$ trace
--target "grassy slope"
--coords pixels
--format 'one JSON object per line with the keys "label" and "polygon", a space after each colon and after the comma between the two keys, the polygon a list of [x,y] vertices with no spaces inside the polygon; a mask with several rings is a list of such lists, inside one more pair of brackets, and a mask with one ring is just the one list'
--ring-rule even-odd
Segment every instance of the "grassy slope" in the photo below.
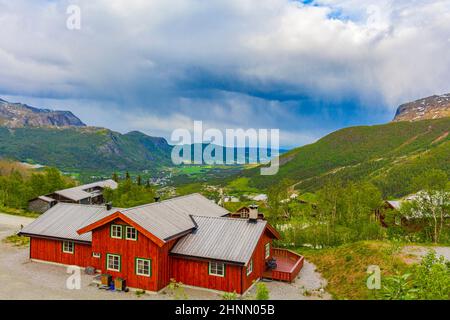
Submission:
{"label": "grassy slope", "polygon": [[2,157],[15,159],[23,161],[32,160],[38,163],[57,167],[63,170],[78,171],[82,170],[89,171],[141,170],[146,169],[151,170],[160,165],[167,164],[170,160],[170,147],[163,139],[150,137],[138,132],[133,132],[125,135],[105,129],[93,128],[63,128],[59,129],[51,128],[28,128],[10,129],[0,126],[0,153]]}
{"label": "grassy slope", "polygon": [[[319,188],[331,174],[349,180],[361,180],[372,179],[376,181],[386,179],[397,180],[408,179],[412,169],[415,173],[430,168],[440,168],[450,173],[450,134],[450,118],[428,120],[411,123],[407,122],[390,123],[383,125],[346,128],[335,132],[321,139],[316,143],[295,149],[283,155],[281,159],[282,166],[276,176],[259,176],[259,169],[248,170],[245,174],[251,178],[250,186],[258,188],[265,188],[286,178],[298,182],[297,188],[306,191],[313,191]],[[395,189],[403,193],[408,191]],[[394,194],[397,197],[403,194]]]}
{"label": "grassy slope", "polygon": [[317,269],[328,282],[326,290],[332,294],[336,299],[371,299],[375,298],[373,290],[369,290],[366,285],[367,277],[367,268],[371,265],[376,265],[380,267],[382,277],[399,273],[404,273],[407,269],[407,265],[402,259],[399,253],[399,246],[387,242],[373,241],[363,241],[344,245],[340,247],[320,250],[303,249],[297,250],[308,260],[316,265]]}

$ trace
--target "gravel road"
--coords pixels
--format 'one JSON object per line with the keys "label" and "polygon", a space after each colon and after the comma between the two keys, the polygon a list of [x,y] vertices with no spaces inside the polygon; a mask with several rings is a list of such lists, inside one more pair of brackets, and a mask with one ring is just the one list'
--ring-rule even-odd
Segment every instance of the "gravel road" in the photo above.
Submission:
{"label": "gravel road", "polygon": [[411,262],[417,262],[431,250],[434,250],[438,256],[443,256],[446,260],[450,261],[450,247],[442,246],[406,246],[402,249],[402,253],[405,255],[412,256],[414,257]]}

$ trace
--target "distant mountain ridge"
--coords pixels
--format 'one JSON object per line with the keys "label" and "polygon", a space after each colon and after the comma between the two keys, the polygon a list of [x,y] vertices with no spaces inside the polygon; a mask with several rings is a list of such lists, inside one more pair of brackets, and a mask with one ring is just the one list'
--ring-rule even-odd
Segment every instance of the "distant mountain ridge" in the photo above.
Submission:
{"label": "distant mountain ridge", "polygon": [[58,127],[71,126],[82,127],[86,126],[83,122],[70,111],[64,111],[45,109],[41,109],[33,107],[20,103],[11,103],[0,98],[0,124],[11,128],[30,127]]}
{"label": "distant mountain ridge", "polygon": [[291,150],[280,157],[280,166],[278,174],[271,176],[262,176],[258,167],[246,171],[240,175],[249,178],[249,186],[264,190],[287,179],[294,188],[303,192],[313,192],[323,187],[331,178],[343,181],[369,181],[379,187],[385,197],[400,197],[418,191],[413,189],[412,178],[432,169],[440,169],[450,174],[450,116],[438,119],[417,121],[402,121],[373,126],[363,126],[340,129],[322,138],[315,143]]}
{"label": "distant mountain ridge", "polygon": [[440,95],[436,95],[411,102],[403,104],[398,108],[393,122],[405,121],[417,121],[429,119],[436,119],[446,117],[450,117],[450,93],[448,94]]}
{"label": "distant mountain ridge", "polygon": [[0,158],[8,158],[25,162],[32,161],[43,165],[54,166],[67,171],[108,173],[127,170],[134,171],[148,170],[150,172],[155,172],[160,168],[171,163],[171,147],[163,137],[152,137],[137,131],[122,134],[105,128],[87,126],[70,111],[57,111],[46,109],[40,109],[19,103],[10,103],[0,98]]}

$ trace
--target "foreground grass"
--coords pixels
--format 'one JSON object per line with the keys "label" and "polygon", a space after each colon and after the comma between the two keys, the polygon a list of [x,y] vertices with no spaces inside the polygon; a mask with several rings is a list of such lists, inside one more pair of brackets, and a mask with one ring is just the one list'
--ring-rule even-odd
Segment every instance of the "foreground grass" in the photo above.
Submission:
{"label": "foreground grass", "polygon": [[3,242],[12,244],[15,246],[21,247],[25,247],[29,245],[30,241],[30,239],[29,237],[19,236],[15,234],[13,235],[11,235],[2,240]]}
{"label": "foreground grass", "polygon": [[380,267],[382,278],[386,276],[403,273],[407,270],[408,266],[401,257],[400,253],[402,246],[395,243],[376,241],[363,241],[332,248],[319,250],[305,249],[297,250],[308,260],[316,265],[317,269],[328,282],[326,290],[332,294],[335,299],[345,299],[360,300],[375,299],[377,294],[376,290],[368,290],[366,283],[368,275],[367,270],[370,265],[375,265]]}
{"label": "foreground grass", "polygon": [[40,216],[40,214],[38,213],[32,212],[22,209],[20,209],[5,207],[0,206],[0,213],[4,213],[12,215],[27,217],[32,218],[36,218]]}

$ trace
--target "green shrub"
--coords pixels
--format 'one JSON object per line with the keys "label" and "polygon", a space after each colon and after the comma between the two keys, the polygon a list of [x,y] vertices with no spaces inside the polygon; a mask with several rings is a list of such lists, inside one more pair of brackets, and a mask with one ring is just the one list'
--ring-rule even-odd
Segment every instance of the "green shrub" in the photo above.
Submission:
{"label": "green shrub", "polygon": [[269,300],[269,291],[267,288],[266,284],[261,282],[258,282],[256,285],[256,300]]}
{"label": "green shrub", "polygon": [[225,300],[237,300],[238,298],[238,296],[235,290],[234,292],[230,293],[231,292],[226,292],[222,295],[222,299]]}

